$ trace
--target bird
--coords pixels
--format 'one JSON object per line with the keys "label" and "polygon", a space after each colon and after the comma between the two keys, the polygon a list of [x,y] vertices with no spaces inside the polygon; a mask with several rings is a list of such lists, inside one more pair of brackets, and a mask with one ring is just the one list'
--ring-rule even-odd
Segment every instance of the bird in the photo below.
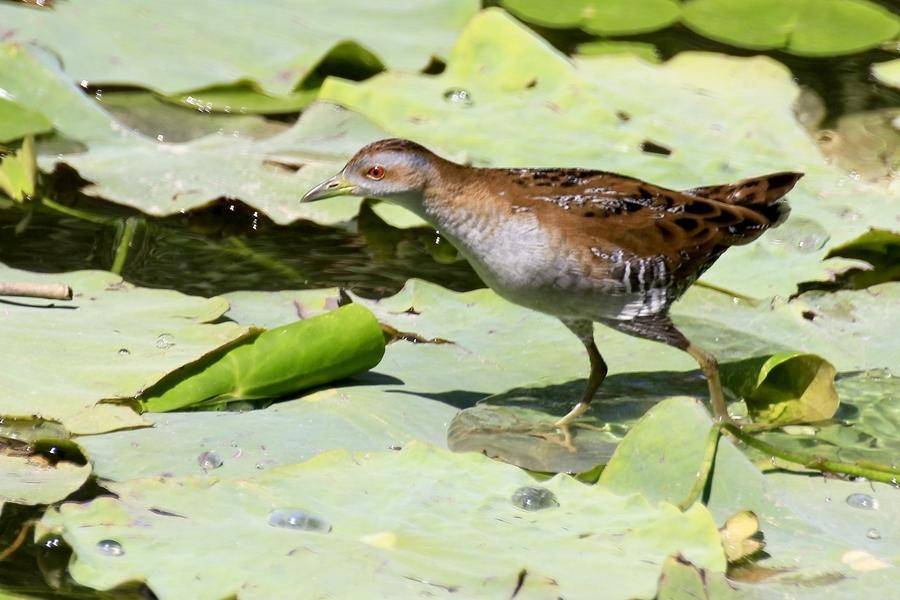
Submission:
{"label": "bird", "polygon": [[300,201],[309,202],[342,195],[381,199],[404,207],[426,221],[459,251],[487,286],[508,301],[558,318],[584,345],[591,365],[582,399],[553,426],[565,431],[587,411],[608,370],[593,336],[595,322],[635,337],[661,342],[686,352],[695,359],[706,378],[714,417],[718,422],[730,422],[715,356],[691,341],[671,322],[669,307],[730,247],[749,243],[786,220],[791,211],[785,197],[804,174],[786,171],[749,178],[729,184],[712,185],[677,191],[615,173],[579,168],[485,168],[455,163],[410,140],[393,138],[377,141],[360,148],[339,173],[308,191]]}

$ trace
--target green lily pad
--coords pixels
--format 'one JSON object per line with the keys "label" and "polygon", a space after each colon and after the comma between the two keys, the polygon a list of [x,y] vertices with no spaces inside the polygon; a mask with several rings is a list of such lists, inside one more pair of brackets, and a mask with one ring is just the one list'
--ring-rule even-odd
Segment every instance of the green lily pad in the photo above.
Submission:
{"label": "green lily pad", "polygon": [[887,62],[877,63],[872,66],[872,73],[879,82],[889,86],[900,88],[900,59],[896,59]]}
{"label": "green lily pad", "polygon": [[8,45],[0,48],[0,86],[17,94],[25,102],[40,103],[59,134],[86,145],[89,151],[59,156],[55,153],[39,158],[41,169],[52,170],[60,161],[70,165],[92,184],[84,189],[85,193],[136,208],[154,216],[170,215],[205,206],[222,197],[240,199],[263,212],[279,224],[304,218],[328,225],[349,220],[358,213],[359,198],[337,198],[315,204],[299,204],[303,192],[334,172],[362,145],[386,135],[360,117],[328,105],[312,106],[291,128],[278,135],[257,140],[226,130],[181,144],[160,143],[125,126],[66,81],[60,71],[47,62],[48,58],[35,51]]}
{"label": "green lily pad", "polygon": [[0,265],[0,281],[61,282],[73,288],[75,295],[71,302],[57,302],[34,299],[5,300],[0,305],[0,334],[7,342],[0,351],[0,363],[4,364],[0,394],[0,415],[9,418],[34,418],[57,421],[73,433],[99,432],[148,424],[126,403],[165,375],[246,334],[247,328],[231,323],[210,324],[227,310],[227,302],[220,298],[207,299],[188,296],[172,291],[136,288],[110,273],[89,271],[52,275],[25,272]]}
{"label": "green lily pad", "polygon": [[[758,567],[769,570],[770,577],[761,583],[752,584],[735,581],[740,597],[761,598],[786,597],[856,597],[859,589],[875,591],[892,589],[890,566],[895,565],[900,541],[884,532],[894,530],[900,504],[896,491],[889,485],[859,481],[852,482],[802,474],[775,472],[764,475],[724,436],[719,443],[708,491],[708,505],[718,522],[724,522],[738,511],[749,510],[757,515],[765,543],[766,556],[755,563]],[[691,403],[682,399],[673,399],[658,406],[633,429],[601,476],[600,484],[618,493],[638,493],[671,502],[681,500],[692,484],[703,456],[705,439],[712,423],[710,418]]]}
{"label": "green lily pad", "polygon": [[844,115],[838,118],[836,125],[831,129],[818,132],[817,137],[822,151],[833,163],[849,172],[851,176],[869,183],[880,184],[895,192],[900,189],[896,175],[900,169],[900,108],[888,108]]}
{"label": "green lily pad", "polygon": [[303,87],[281,96],[272,96],[264,94],[245,85],[222,86],[198,90],[185,94],[174,96],[161,96],[165,100],[204,112],[247,114],[278,114],[299,112],[314,101],[318,93],[318,87],[311,88]]}
{"label": "green lily pad", "polygon": [[690,0],[683,5],[683,21],[690,28],[707,37],[730,44],[755,49],[782,49],[791,53],[806,56],[829,56],[854,53],[876,47],[882,42],[895,38],[900,30],[900,20],[886,8],[866,0]]}
{"label": "green lily pad", "polygon": [[[792,294],[799,282],[828,278],[829,270],[846,266],[848,261],[821,262],[828,250],[858,236],[872,226],[899,228],[900,207],[891,193],[853,180],[840,169],[829,165],[791,109],[799,91],[788,69],[766,57],[740,58],[704,53],[683,53],[662,65],[653,65],[629,55],[607,56],[580,60],[577,67],[541,39],[496,9],[481,12],[462,33],[444,72],[437,76],[385,73],[360,83],[328,78],[319,96],[356,110],[396,136],[414,139],[452,158],[463,157],[478,166],[578,166],[618,172],[674,188],[687,188],[789,169],[808,174],[789,196],[793,213],[786,223],[752,244],[730,249],[703,278],[708,282],[753,298]],[[665,157],[642,150],[648,140],[673,150]],[[466,89],[470,103],[448,101],[447,91]],[[543,124],[540,128],[521,128],[522,119]]]}
{"label": "green lily pad", "polygon": [[8,3],[0,4],[0,18],[7,36],[18,41],[35,41],[59,54],[70,80],[101,84],[134,85],[167,94],[252,80],[262,91],[275,96],[288,95],[332,48],[349,38],[375,53],[389,69],[418,70],[427,65],[433,55],[443,55],[448,50],[462,25],[479,9],[477,0],[432,0],[414,3],[398,1],[375,5],[359,0],[346,0],[339,11],[317,0],[285,0],[271,5],[238,2],[224,6],[215,0],[201,0],[187,4],[176,0],[163,0],[149,4],[136,0],[75,0],[57,3],[52,10],[35,10]]}
{"label": "green lily pad", "polygon": [[378,364],[384,353],[384,337],[378,323],[369,311],[357,305],[349,305],[307,320],[302,320],[263,332],[227,350],[210,355],[169,375],[145,393],[140,400],[142,409],[155,412],[166,412],[192,406],[210,406],[236,400],[250,400],[262,398],[277,398],[299,390],[341,379],[369,369]]}
{"label": "green lily pad", "polygon": [[6,502],[29,505],[50,504],[63,499],[83,485],[92,471],[90,465],[79,465],[62,460],[52,465],[44,456],[11,452],[7,447],[0,454],[0,507]]}
{"label": "green lily pad", "polygon": [[52,129],[52,125],[48,119],[40,113],[22,106],[14,101],[7,99],[0,92],[0,143],[6,143],[30,135],[45,133]]}
{"label": "green lily pad", "polygon": [[656,600],[725,600],[736,597],[734,590],[730,587],[722,574],[710,573],[698,568],[685,559],[680,557],[669,557],[663,565],[663,571],[660,577]]}
{"label": "green lily pad", "polygon": [[657,47],[651,43],[637,42],[613,41],[600,40],[579,44],[576,49],[576,54],[583,56],[603,56],[619,54],[633,54],[648,62],[655,63],[662,62]]}
{"label": "green lily pad", "polygon": [[254,115],[235,114],[231,115],[217,114],[177,106],[162,100],[157,96],[148,92],[104,92],[100,98],[101,104],[120,125],[135,129],[141,134],[157,141],[173,143],[186,142],[212,134],[255,139],[267,138],[282,132],[289,128],[288,124],[264,119]]}
{"label": "green lily pad", "polygon": [[793,352],[745,359],[725,366],[722,370],[723,384],[745,400],[749,413],[756,422],[780,425],[823,421],[831,418],[838,409],[839,401],[834,382],[835,367],[817,355]]}
{"label": "green lily pad", "polygon": [[12,154],[8,154],[0,158],[0,192],[17,202],[22,202],[30,199],[35,192],[37,169],[33,139],[30,135],[24,139],[21,147]]}
{"label": "green lily pad", "polygon": [[[144,580],[159,598],[194,596],[217,598],[240,594],[247,598],[282,597],[302,587],[304,594],[351,595],[361,589],[382,597],[407,597],[424,593],[436,597],[506,597],[518,589],[525,597],[578,597],[595,593],[598,577],[605,581],[609,598],[651,598],[665,557],[679,552],[698,567],[721,573],[726,565],[717,530],[705,507],[698,505],[683,513],[667,503],[649,503],[638,495],[618,496],[600,487],[588,486],[564,476],[539,484],[543,491],[518,491],[539,485],[523,471],[474,454],[458,455],[416,444],[399,452],[356,454],[333,452],[244,479],[206,477],[146,479],[108,485],[118,498],[103,497],[86,504],[69,503],[47,513],[37,533],[59,532],[75,552],[69,571],[78,583],[105,590],[127,581]],[[536,494],[536,504],[525,504],[521,497]],[[480,552],[458,551],[476,542]],[[255,563],[252,571],[241,567],[250,559]],[[522,505],[543,510],[523,510]]]}
{"label": "green lily pad", "polygon": [[648,32],[663,28],[677,21],[680,13],[679,3],[674,0],[567,0],[549,3],[538,0],[502,0],[501,4],[514,14],[529,22],[550,27],[581,28],[589,32],[604,35],[628,35]]}

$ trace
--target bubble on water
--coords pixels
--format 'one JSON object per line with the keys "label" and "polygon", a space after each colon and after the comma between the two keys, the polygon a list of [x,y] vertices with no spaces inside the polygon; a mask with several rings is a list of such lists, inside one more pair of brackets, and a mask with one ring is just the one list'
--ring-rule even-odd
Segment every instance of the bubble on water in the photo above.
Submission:
{"label": "bubble on water", "polygon": [[878,530],[874,528],[870,528],[867,532],[866,536],[870,539],[876,540],[881,539],[881,535],[879,531]]}
{"label": "bubble on water", "polygon": [[130,355],[130,350],[126,348],[120,348],[117,352],[118,355],[123,356]]}
{"label": "bubble on water", "polygon": [[175,341],[174,336],[168,333],[161,333],[156,340],[156,347],[160,349],[167,349],[172,347],[175,345]]}
{"label": "bubble on water", "polygon": [[98,552],[103,555],[117,557],[122,556],[125,552],[120,543],[117,541],[110,539],[106,539],[98,542],[96,546]]}
{"label": "bubble on water", "polygon": [[531,511],[536,511],[559,506],[559,502],[553,492],[545,488],[539,487],[524,486],[517,489],[513,494],[511,498],[513,505],[524,510]]}
{"label": "bubble on water", "polygon": [[470,91],[460,88],[450,88],[444,92],[443,96],[445,100],[451,103],[463,106],[471,106],[473,102]]}
{"label": "bubble on water", "polygon": [[268,522],[271,526],[288,529],[327,533],[332,530],[331,524],[321,518],[302,509],[292,508],[280,508],[270,511],[268,518]]}
{"label": "bubble on water", "polygon": [[199,455],[197,461],[201,468],[205,471],[213,470],[222,466],[223,462],[222,458],[214,451],[208,451]]}
{"label": "bubble on water", "polygon": [[870,495],[861,493],[855,493],[849,495],[846,499],[846,503],[852,507],[867,510],[874,510],[878,509],[878,501]]}

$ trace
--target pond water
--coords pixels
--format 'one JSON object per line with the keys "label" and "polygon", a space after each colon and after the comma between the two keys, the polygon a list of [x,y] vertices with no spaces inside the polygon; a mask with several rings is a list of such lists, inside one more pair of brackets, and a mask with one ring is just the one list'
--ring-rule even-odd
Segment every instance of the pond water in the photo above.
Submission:
{"label": "pond water", "polygon": [[[121,274],[135,284],[209,296],[242,289],[269,290],[341,286],[366,296],[382,296],[396,293],[410,277],[422,278],[459,291],[482,287],[478,277],[456,253],[427,229],[400,231],[387,226],[365,206],[357,222],[333,229],[306,223],[278,226],[239,203],[226,203],[189,215],[164,219],[148,218],[79,194],[77,188],[83,183],[71,172],[58,174],[52,182],[54,197],[77,208],[110,217],[136,216],[138,225]],[[0,260],[16,268],[49,272],[83,269],[109,269],[115,260],[122,220],[106,225],[48,212],[34,213],[23,233],[15,233],[24,215],[14,210],[0,210]],[[798,83],[816,92],[824,102],[826,127],[845,114],[900,105],[900,93],[875,84],[867,73],[870,63],[891,59],[894,55],[878,50],[846,57],[810,60],[779,53],[770,54],[791,68]],[[68,556],[59,539],[52,538],[35,545],[27,544],[0,565],[0,581],[5,589],[40,597],[92,598],[109,596],[67,583],[64,567]],[[684,50],[707,50],[738,55],[756,54],[706,40],[680,26],[661,32],[628,38],[656,44],[664,60]],[[0,549],[9,545],[35,510],[13,506],[0,523]],[[556,46],[568,52],[591,37],[578,31],[539,30]],[[149,597],[147,591],[137,590],[114,597]]]}

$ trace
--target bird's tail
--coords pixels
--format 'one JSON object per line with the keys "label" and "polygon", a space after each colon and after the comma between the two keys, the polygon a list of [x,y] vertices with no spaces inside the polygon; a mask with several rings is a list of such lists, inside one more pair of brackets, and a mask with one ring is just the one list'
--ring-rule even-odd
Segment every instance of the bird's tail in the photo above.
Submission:
{"label": "bird's tail", "polygon": [[754,240],[766,230],[781,225],[790,213],[790,208],[784,196],[790,191],[804,174],[795,172],[781,172],[747,179],[731,184],[700,187],[685,191],[690,194],[746,209],[744,213],[748,218],[740,222],[728,224],[727,230],[730,235],[727,244],[732,245],[740,245]]}

